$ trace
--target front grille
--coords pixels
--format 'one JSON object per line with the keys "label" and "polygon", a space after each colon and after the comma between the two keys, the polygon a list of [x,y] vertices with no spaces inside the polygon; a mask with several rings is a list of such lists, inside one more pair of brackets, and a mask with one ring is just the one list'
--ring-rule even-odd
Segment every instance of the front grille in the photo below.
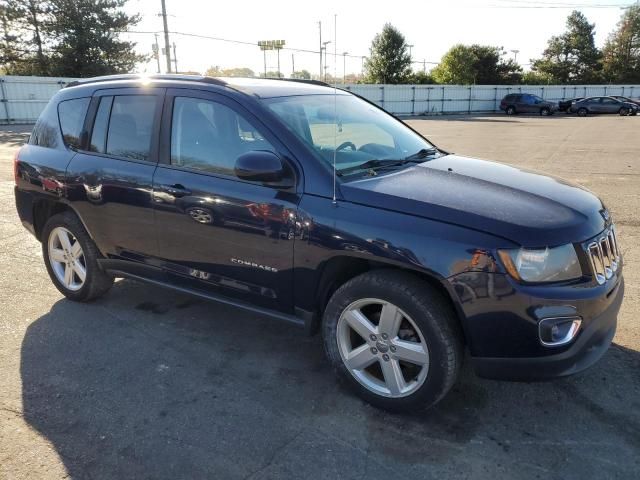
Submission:
{"label": "front grille", "polygon": [[618,270],[621,260],[621,255],[618,244],[614,226],[612,226],[587,245],[586,250],[593,274],[598,284],[604,284]]}

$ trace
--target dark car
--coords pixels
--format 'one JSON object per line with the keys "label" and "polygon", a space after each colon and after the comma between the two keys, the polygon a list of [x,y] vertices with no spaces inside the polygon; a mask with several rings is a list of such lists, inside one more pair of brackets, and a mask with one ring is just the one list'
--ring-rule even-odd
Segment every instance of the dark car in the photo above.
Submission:
{"label": "dark car", "polygon": [[619,100],[613,97],[605,96],[599,97],[589,97],[571,104],[570,110],[572,113],[576,113],[580,116],[586,116],[589,114],[618,114],[622,116],[631,115],[636,115],[639,107],[634,103]]}
{"label": "dark car", "polygon": [[430,406],[440,400],[455,383],[466,350],[478,375],[504,379],[542,379],[573,374],[590,366],[604,354],[613,338],[624,289],[621,254],[611,216],[598,197],[575,184],[509,166],[447,153],[377,106],[353,94],[317,82],[172,76],[145,77],[120,76],[76,82],[54,95],[15,160],[16,204],[21,222],[41,241],[44,261],[52,282],[70,300],[87,302],[108,292],[116,277],[128,277],[236,306],[322,334],[327,357],[342,379],[367,401],[384,408],[400,410]]}
{"label": "dark car", "polygon": [[640,99],[636,98],[632,98],[624,96],[614,95],[611,96],[611,97],[621,101],[624,102],[636,104],[636,105],[640,106]]}
{"label": "dark car", "polygon": [[575,98],[566,100],[563,100],[558,103],[558,110],[562,112],[570,113],[570,109],[572,104],[579,101],[583,100],[584,97],[579,97]]}
{"label": "dark car", "polygon": [[536,95],[523,93],[517,94],[508,94],[501,100],[499,108],[507,114],[511,115],[519,113],[533,113],[545,116],[552,114],[558,110],[558,103],[547,101]]}

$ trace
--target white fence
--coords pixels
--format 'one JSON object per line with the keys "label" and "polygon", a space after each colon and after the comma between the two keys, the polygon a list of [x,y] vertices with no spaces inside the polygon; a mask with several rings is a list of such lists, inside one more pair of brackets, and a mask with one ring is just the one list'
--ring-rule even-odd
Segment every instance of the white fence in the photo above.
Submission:
{"label": "white fence", "polygon": [[[500,99],[509,93],[527,92],[538,95],[548,100],[556,101],[578,97],[606,95],[619,95],[631,97],[640,96],[640,85],[530,86],[499,86],[415,85],[387,85],[353,84],[345,88],[374,102],[392,113],[400,115],[433,115],[453,113],[481,113],[498,111]],[[0,76],[0,123],[33,123],[55,92],[74,79],[70,78],[60,78],[17,76]]]}

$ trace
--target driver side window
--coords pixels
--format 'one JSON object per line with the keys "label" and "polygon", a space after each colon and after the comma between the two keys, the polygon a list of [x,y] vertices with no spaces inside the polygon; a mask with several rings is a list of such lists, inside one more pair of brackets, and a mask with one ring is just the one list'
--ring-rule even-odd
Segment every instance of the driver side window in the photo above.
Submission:
{"label": "driver side window", "polygon": [[234,176],[235,161],[239,156],[252,150],[275,151],[273,147],[249,121],[227,106],[217,102],[203,99],[177,96],[174,100],[171,131],[171,164],[178,166],[219,174]]}

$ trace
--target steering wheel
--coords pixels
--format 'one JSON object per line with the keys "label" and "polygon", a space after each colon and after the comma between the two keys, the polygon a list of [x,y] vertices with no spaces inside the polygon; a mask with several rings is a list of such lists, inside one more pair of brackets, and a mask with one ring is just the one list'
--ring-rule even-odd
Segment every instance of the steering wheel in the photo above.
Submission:
{"label": "steering wheel", "polygon": [[356,146],[353,142],[347,141],[339,145],[336,149],[336,151],[339,151],[344,149],[348,147],[352,149],[353,151],[357,151],[357,147]]}

